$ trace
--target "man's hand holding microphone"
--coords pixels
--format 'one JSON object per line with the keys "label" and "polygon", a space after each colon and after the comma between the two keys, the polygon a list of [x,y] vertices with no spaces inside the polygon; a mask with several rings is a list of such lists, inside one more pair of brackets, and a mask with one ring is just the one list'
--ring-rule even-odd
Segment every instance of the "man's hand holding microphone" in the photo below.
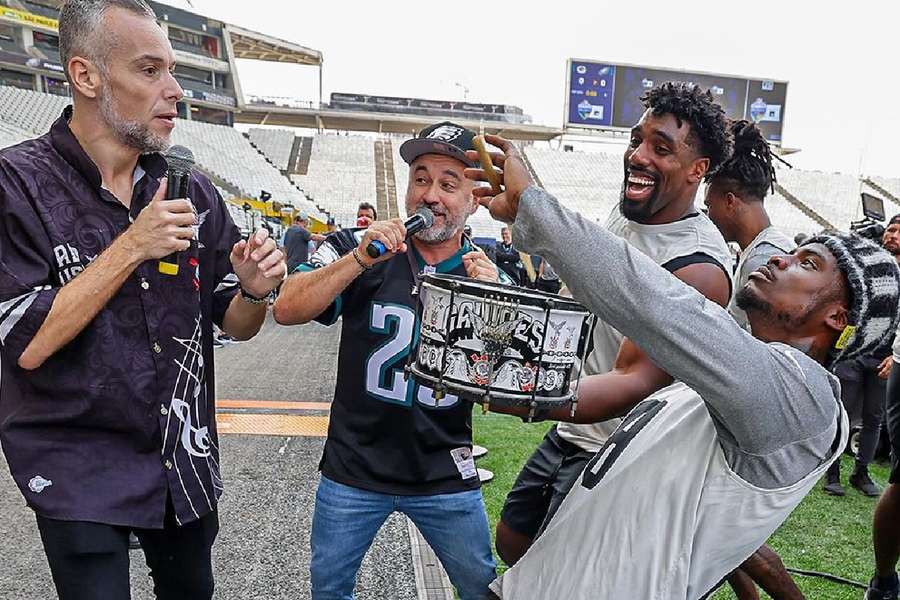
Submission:
{"label": "man's hand holding microphone", "polygon": [[148,260],[156,260],[178,252],[188,251],[194,235],[194,227],[197,223],[197,217],[193,204],[187,199],[165,199],[167,188],[167,179],[163,178],[157,191],[153,198],[140,212],[132,224],[121,236],[133,254],[134,262],[138,263]]}
{"label": "man's hand holding microphone", "polygon": [[[374,222],[370,225],[354,253],[357,260],[363,268],[370,268],[375,264],[385,261],[399,253],[408,252],[409,246],[406,239],[421,230],[426,229],[433,224],[434,215],[428,208],[422,207],[412,216],[405,221],[398,219]],[[461,257],[469,277],[486,281],[497,281],[498,276],[497,268],[482,250],[477,248]]]}
{"label": "man's hand holding microphone", "polygon": [[[163,177],[158,191],[122,236],[133,254],[135,263],[151,260],[157,260],[189,249],[194,236],[198,218],[194,207],[189,199],[165,199],[167,181]],[[240,240],[233,246],[230,258],[235,273],[246,292],[256,297],[264,297],[277,287],[286,276],[286,265],[283,254],[265,228],[260,228],[247,240]]]}

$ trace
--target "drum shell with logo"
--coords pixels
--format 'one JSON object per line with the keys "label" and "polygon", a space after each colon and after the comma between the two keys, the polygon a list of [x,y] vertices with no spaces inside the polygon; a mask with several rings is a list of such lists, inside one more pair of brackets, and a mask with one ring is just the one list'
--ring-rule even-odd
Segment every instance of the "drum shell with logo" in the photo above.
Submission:
{"label": "drum shell with logo", "polygon": [[451,392],[469,400],[483,402],[487,392],[493,404],[528,405],[534,400],[537,404],[556,405],[572,400],[570,386],[588,335],[588,312],[579,304],[568,298],[501,284],[496,284],[447,275],[426,275],[420,293],[420,326],[411,367],[413,377],[428,384],[443,383]]}

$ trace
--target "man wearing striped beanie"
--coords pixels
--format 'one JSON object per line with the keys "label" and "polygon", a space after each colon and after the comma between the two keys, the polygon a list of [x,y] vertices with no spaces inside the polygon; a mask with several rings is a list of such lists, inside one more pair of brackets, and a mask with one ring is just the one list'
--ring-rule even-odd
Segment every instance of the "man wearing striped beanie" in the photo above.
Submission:
{"label": "man wearing striped beanie", "polygon": [[[491,188],[475,188],[494,217],[511,223],[523,250],[546,257],[569,285],[575,298],[646,351],[651,360],[677,381],[633,407],[604,447],[593,457],[526,554],[490,586],[501,600],[536,600],[546,598],[704,598],[774,532],[815,485],[846,444],[848,423],[839,399],[839,383],[829,371],[836,363],[878,350],[889,341],[897,326],[900,271],[892,256],[868,240],[830,231],[814,237],[790,254],[774,256],[751,275],[739,294],[739,306],[747,312],[753,335],[740,327],[727,313],[610,232],[571,211],[533,183],[515,147],[504,139],[487,135],[487,141],[504,150],[491,158],[502,169],[503,191],[489,199]],[[605,375],[594,375],[580,381],[578,409],[590,402],[592,414],[623,409],[604,393]],[[483,180],[483,170],[472,168],[465,175]]]}
{"label": "man wearing striped beanie", "polygon": [[847,326],[832,352],[827,367],[833,366],[836,362],[851,360],[858,357],[880,352],[891,343],[897,322],[898,302],[898,266],[894,258],[871,241],[857,235],[831,232],[827,232],[806,239],[800,247],[818,243],[825,246],[836,258],[838,267],[844,275],[850,299]]}

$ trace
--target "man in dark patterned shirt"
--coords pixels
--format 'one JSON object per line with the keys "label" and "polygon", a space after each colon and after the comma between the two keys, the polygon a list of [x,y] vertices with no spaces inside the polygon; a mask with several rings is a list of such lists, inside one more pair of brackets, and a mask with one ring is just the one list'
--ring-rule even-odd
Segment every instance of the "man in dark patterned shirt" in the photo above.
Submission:
{"label": "man in dark patterned shirt", "polygon": [[[211,598],[213,587],[210,551],[218,529],[216,506],[222,491],[215,421],[212,342],[213,322],[239,340],[254,336],[265,318],[267,298],[287,272],[282,254],[262,229],[243,241],[213,185],[203,175],[191,175],[187,199],[164,200],[166,161],[159,153],[167,147],[182,91],[172,75],[174,54],[151,9],[141,0],[69,0],[60,11],[60,50],[75,101],[43,137],[0,151],[0,441],[14,479],[36,517],[60,599],[129,598],[128,535],[132,530],[142,542],[158,599]],[[175,276],[160,273],[159,259],[177,251],[181,269]]]}

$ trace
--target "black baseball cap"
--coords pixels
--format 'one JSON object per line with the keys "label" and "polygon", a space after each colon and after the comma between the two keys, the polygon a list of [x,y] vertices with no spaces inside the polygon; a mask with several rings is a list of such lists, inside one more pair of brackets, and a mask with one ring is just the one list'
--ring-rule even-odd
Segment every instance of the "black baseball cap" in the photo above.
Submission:
{"label": "black baseball cap", "polygon": [[468,159],[464,153],[468,150],[475,150],[473,139],[477,134],[473,131],[449,121],[445,121],[428,127],[420,131],[416,137],[406,141],[400,146],[399,152],[404,161],[409,164],[419,157],[425,154],[439,154],[448,156],[459,160],[469,167],[477,167],[476,163]]}

